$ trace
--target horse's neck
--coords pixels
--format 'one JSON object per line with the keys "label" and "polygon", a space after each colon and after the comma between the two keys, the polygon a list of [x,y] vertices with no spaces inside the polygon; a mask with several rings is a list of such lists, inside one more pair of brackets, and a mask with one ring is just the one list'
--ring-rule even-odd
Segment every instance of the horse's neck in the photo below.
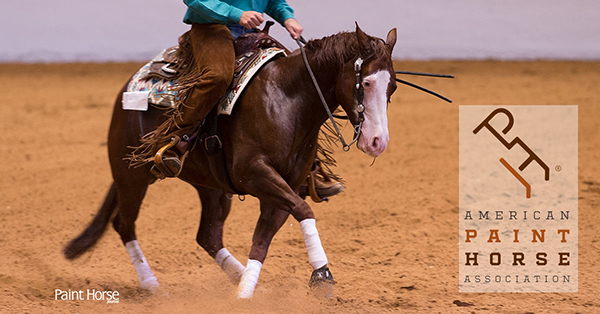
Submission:
{"label": "horse's neck", "polygon": [[290,77],[295,86],[295,90],[303,100],[298,104],[302,107],[297,109],[302,121],[307,125],[303,126],[311,129],[318,130],[323,123],[327,120],[328,116],[325,110],[324,105],[317,91],[317,88],[321,90],[325,101],[332,113],[338,106],[335,91],[337,81],[337,77],[340,70],[338,66],[333,65],[329,66],[317,66],[315,62],[309,58],[309,63],[319,86],[315,86],[301,55],[295,55],[290,58],[295,58],[293,66],[296,70],[289,73],[295,73],[295,77]]}

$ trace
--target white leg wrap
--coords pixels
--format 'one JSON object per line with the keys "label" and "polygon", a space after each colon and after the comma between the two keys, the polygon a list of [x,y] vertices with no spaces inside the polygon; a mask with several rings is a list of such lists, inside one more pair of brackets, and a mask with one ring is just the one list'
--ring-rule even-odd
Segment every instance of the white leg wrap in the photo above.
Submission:
{"label": "white leg wrap", "polygon": [[239,282],[241,277],[244,272],[245,268],[226,248],[221,248],[217,253],[215,257],[215,261],[220,267],[228,276],[231,281],[235,284]]}
{"label": "white leg wrap", "polygon": [[318,232],[316,228],[316,223],[315,219],[303,219],[300,223],[305,243],[307,249],[308,257],[309,262],[313,269],[317,269],[329,264],[323,248],[321,242]]}
{"label": "white leg wrap", "polygon": [[262,267],[262,263],[256,260],[249,259],[245,269],[238,287],[238,298],[243,299],[247,299],[251,298],[255,289],[260,273]]}
{"label": "white leg wrap", "polygon": [[154,275],[145,257],[140,248],[137,240],[132,240],[125,244],[127,251],[129,254],[138,276],[138,279],[143,289],[151,290],[159,286],[158,280]]}

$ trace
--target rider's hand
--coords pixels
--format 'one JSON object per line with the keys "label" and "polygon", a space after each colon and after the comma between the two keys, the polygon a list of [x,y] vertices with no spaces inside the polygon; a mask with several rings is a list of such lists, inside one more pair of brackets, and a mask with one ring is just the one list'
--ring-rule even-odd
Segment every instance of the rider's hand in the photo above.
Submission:
{"label": "rider's hand", "polygon": [[284,21],[284,25],[287,30],[290,34],[293,39],[299,39],[303,31],[303,29],[301,25],[294,19],[290,18]]}
{"label": "rider's hand", "polygon": [[262,14],[258,12],[254,11],[244,11],[240,19],[239,24],[247,28],[248,29],[256,28],[260,26],[264,20]]}

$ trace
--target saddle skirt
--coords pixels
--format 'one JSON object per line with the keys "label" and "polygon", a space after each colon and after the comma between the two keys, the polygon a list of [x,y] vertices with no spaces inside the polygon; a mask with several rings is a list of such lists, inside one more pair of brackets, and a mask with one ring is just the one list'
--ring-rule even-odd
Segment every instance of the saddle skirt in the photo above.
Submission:
{"label": "saddle skirt", "polygon": [[[123,109],[145,111],[151,105],[160,109],[168,109],[173,107],[178,99],[177,92],[171,89],[177,84],[176,73],[173,62],[178,46],[174,46],[163,51],[137,71],[128,84],[123,96]],[[286,50],[278,47],[257,47],[253,50],[236,56],[235,70],[233,80],[228,90],[218,103],[218,114],[230,115],[236,102],[250,81],[265,64],[279,57],[286,56]]]}

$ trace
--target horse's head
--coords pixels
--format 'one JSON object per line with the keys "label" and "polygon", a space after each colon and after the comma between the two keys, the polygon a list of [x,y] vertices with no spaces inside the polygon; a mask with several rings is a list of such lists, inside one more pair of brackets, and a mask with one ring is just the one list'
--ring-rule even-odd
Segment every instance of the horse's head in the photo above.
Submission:
{"label": "horse's head", "polygon": [[[386,149],[389,139],[387,112],[388,104],[396,88],[395,76],[391,54],[396,41],[396,28],[390,30],[385,41],[381,39],[369,36],[361,30],[357,23],[356,28],[356,42],[354,48],[357,52],[356,56],[344,64],[338,78],[336,89],[336,98],[349,117],[351,122],[356,125],[359,119],[364,118],[357,146],[360,150],[371,156],[377,157]],[[363,108],[359,105],[362,97]],[[358,72],[360,77],[356,79]],[[360,114],[364,107],[364,113]],[[360,82],[357,88],[357,82]]]}

